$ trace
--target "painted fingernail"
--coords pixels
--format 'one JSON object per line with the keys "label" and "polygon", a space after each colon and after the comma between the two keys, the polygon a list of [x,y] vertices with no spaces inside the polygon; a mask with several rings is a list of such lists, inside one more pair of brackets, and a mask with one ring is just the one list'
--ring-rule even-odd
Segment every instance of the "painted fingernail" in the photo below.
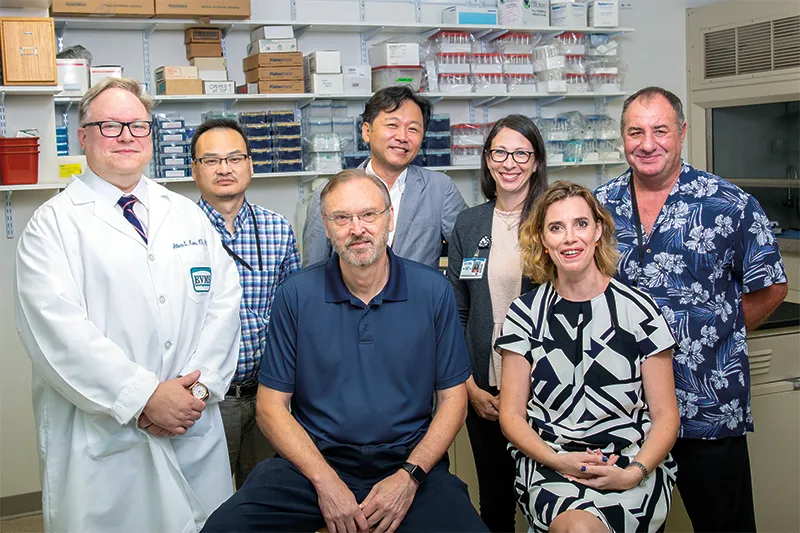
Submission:
{"label": "painted fingernail", "polygon": [[608,460],[608,458],[604,456],[603,458],[602,456],[602,461],[605,462],[609,461]]}
{"label": "painted fingernail", "polygon": [[584,472],[586,471],[586,466],[581,466],[581,471]]}

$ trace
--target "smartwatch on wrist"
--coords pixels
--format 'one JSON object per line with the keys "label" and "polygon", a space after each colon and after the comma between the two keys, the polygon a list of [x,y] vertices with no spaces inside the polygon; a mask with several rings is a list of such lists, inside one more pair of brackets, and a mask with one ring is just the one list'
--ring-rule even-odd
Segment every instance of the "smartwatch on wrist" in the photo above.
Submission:
{"label": "smartwatch on wrist", "polygon": [[404,462],[400,469],[407,471],[414,480],[420,485],[425,481],[428,475],[420,466],[408,462]]}

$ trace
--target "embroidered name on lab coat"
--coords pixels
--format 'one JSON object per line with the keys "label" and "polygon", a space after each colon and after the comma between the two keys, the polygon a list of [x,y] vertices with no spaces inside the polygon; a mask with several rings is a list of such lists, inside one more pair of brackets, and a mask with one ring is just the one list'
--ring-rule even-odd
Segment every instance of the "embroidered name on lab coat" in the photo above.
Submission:
{"label": "embroidered name on lab coat", "polygon": [[177,249],[186,247],[191,246],[208,246],[207,241],[202,238],[195,240],[186,240],[179,242],[173,243],[173,249]]}

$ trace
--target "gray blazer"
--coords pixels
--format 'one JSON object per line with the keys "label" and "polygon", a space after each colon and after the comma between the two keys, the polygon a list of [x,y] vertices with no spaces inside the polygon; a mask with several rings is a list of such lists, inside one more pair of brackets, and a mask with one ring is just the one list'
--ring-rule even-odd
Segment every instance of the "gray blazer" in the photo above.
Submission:
{"label": "gray blazer", "polygon": [[[455,185],[447,175],[413,165],[408,167],[408,173],[397,219],[392,248],[396,255],[422,263],[438,269],[443,239],[449,241],[458,213],[467,208],[465,201]],[[303,267],[325,260],[331,256],[332,250],[323,225],[320,208],[321,186],[314,194],[307,207],[307,214],[302,236],[302,249]],[[360,167],[365,168],[366,162]]]}
{"label": "gray blazer", "polygon": [[[486,236],[491,237],[492,231],[493,211],[496,203],[492,200],[461,212],[457,218],[452,237],[448,242],[448,278],[453,285],[458,309],[472,363],[473,375],[477,385],[484,390],[489,390],[489,359],[493,326],[492,305],[488,282],[488,272],[491,267],[488,260],[490,248],[478,248],[479,241]],[[483,278],[476,280],[460,280],[459,276],[463,259],[475,256],[477,250],[478,257],[487,258]],[[520,294],[530,291],[535,287],[527,277],[522,276],[520,283]]]}

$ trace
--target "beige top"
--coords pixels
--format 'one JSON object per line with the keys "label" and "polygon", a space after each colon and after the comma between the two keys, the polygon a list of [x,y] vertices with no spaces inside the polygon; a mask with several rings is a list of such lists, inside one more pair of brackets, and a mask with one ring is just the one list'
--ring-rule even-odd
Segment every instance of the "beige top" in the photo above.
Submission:
{"label": "beige top", "polygon": [[501,331],[509,306],[520,295],[522,272],[520,256],[518,245],[518,226],[521,212],[517,211],[509,213],[495,209],[492,224],[492,242],[488,263],[492,266],[488,270],[487,278],[492,305],[493,321],[493,327],[489,371],[489,385],[499,388],[501,379],[501,355],[494,350],[493,346]]}

